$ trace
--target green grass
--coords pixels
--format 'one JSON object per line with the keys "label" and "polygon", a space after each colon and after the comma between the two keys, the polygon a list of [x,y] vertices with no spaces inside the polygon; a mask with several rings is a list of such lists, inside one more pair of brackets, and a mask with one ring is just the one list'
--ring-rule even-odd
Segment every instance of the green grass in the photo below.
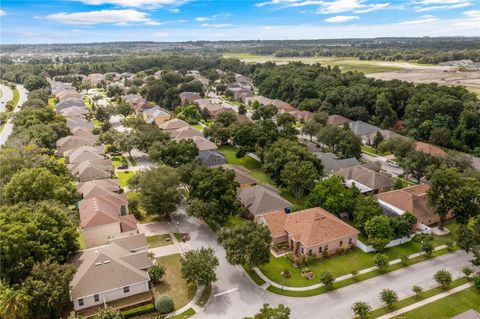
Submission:
{"label": "green grass", "polygon": [[203,131],[204,129],[204,127],[202,125],[198,124],[194,125],[192,125],[194,128],[200,131]]}
{"label": "green grass", "polygon": [[101,122],[98,120],[94,118],[93,120],[92,118],[92,122],[94,126],[95,127],[100,127],[102,126],[102,122]]}
{"label": "green grass", "polygon": [[254,270],[250,269],[249,270],[246,266],[242,266],[242,267],[245,271],[250,277],[258,286],[262,286],[263,285],[266,283]]}
{"label": "green grass", "polygon": [[[384,315],[391,312],[410,305],[439,294],[446,291],[440,287],[436,287],[431,289],[424,291],[421,295],[420,299],[415,296],[413,296],[403,299],[396,303],[394,305],[393,309],[388,308],[387,306],[380,308],[376,309],[370,314],[370,318],[376,318]],[[452,282],[450,289],[460,286],[468,282],[466,278],[460,278]]]}
{"label": "green grass", "polygon": [[210,285],[206,287],[205,287],[202,292],[199,298],[196,303],[196,305],[203,308],[208,301],[210,297],[212,290],[212,286]]}
{"label": "green grass", "polygon": [[48,107],[52,109],[56,108],[55,107],[56,102],[56,98],[52,98],[54,97],[48,99]]}
{"label": "green grass", "polygon": [[474,287],[469,288],[461,291],[411,311],[402,314],[402,318],[413,319],[444,319],[451,318],[468,310],[472,309],[478,312],[480,311],[480,290]]}
{"label": "green grass", "polygon": [[[443,250],[434,252],[430,257],[422,256],[410,260],[407,266],[403,266],[403,265],[399,263],[391,266],[383,271],[379,270],[375,270],[364,274],[358,275],[354,278],[350,278],[340,281],[335,282],[330,290],[334,290],[365,280],[397,270],[404,267],[430,259],[431,258],[440,256],[450,252],[445,249]],[[268,286],[267,290],[274,293],[287,296],[298,297],[306,297],[313,296],[330,291],[324,287],[321,287],[305,291],[297,291],[283,290],[279,288],[272,286]],[[307,266],[311,269],[313,267]],[[285,283],[286,287],[288,285]]]}
{"label": "green grass", "polygon": [[81,231],[79,231],[79,235],[77,239],[79,246],[79,250],[87,249],[86,248],[85,241],[83,232]]}
{"label": "green grass", "polygon": [[[376,253],[365,253],[357,247],[352,252],[342,255],[333,256],[316,262],[307,267],[315,274],[315,278],[311,280],[301,277],[301,268],[296,268],[284,257],[275,258],[271,255],[269,263],[258,267],[269,279],[277,283],[281,283],[282,279],[280,273],[284,270],[289,270],[293,275],[289,278],[284,278],[284,286],[298,287],[309,286],[317,283],[316,279],[322,271],[330,271],[336,277],[350,274],[354,271],[358,271],[369,268],[374,266],[373,259]],[[408,256],[420,252],[421,248],[421,242],[416,238],[411,241],[404,244],[386,249],[382,253],[388,256],[390,260],[398,259],[403,254]],[[458,226],[457,222],[451,222],[446,225],[452,232],[450,235],[442,237],[438,236],[434,236],[433,242],[434,246],[439,246],[444,244],[454,236],[453,233]],[[440,253],[434,251],[434,255]],[[415,262],[411,259],[410,263]],[[447,252],[444,249],[443,253]]]}
{"label": "green grass", "polygon": [[369,153],[375,155],[384,156],[392,154],[389,152],[378,152],[378,150],[371,146],[366,145],[362,145],[361,148],[362,152],[367,153]]}
{"label": "green grass", "polygon": [[169,234],[164,234],[162,235],[146,236],[147,243],[149,247],[150,248],[159,247],[168,245],[173,244],[173,243]]}
{"label": "green grass", "polygon": [[180,233],[174,233],[174,235],[177,241],[179,242],[183,242],[182,234]]}
{"label": "green grass", "polygon": [[232,228],[239,225],[243,225],[243,224],[247,223],[247,220],[241,217],[237,216],[229,216],[228,220],[227,221],[224,226],[224,227],[228,228]]}
{"label": "green grass", "polygon": [[114,167],[115,168],[119,167],[119,166],[124,164],[128,164],[128,163],[125,158],[126,157],[119,155],[121,156],[112,156],[111,159],[112,163]]}
{"label": "green grass", "polygon": [[117,177],[119,180],[120,187],[126,187],[130,178],[133,177],[134,173],[129,171],[127,172],[118,172],[116,173]]}
{"label": "green grass", "polygon": [[172,319],[182,319],[189,318],[195,315],[196,313],[194,309],[192,308],[190,308],[185,311],[177,315],[170,317]]}
{"label": "green grass", "polygon": [[19,91],[18,91],[16,87],[12,89],[13,94],[12,103],[13,108],[14,108],[18,105],[20,97]]}
{"label": "green grass", "polygon": [[153,290],[154,296],[157,297],[161,295],[169,295],[173,300],[175,309],[178,310],[190,302],[195,295],[197,289],[196,285],[188,284],[182,276],[180,269],[181,269],[181,262],[182,258],[180,254],[175,254],[156,258],[157,264],[164,266],[166,270],[165,275],[161,283],[154,285]]}

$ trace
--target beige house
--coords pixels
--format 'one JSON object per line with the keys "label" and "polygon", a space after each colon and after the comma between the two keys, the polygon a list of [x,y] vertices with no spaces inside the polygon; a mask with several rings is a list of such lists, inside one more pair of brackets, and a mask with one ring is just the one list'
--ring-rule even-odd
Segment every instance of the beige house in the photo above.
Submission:
{"label": "beige house", "polygon": [[79,136],[70,135],[59,139],[56,143],[56,145],[57,151],[59,155],[63,156],[64,152],[69,151],[67,150],[75,149],[82,146],[93,146],[97,143],[98,139],[98,136],[89,137]]}
{"label": "beige house", "polygon": [[84,161],[101,160],[105,158],[104,155],[103,146],[94,147],[90,146],[81,146],[81,147],[64,152],[65,164],[72,164],[79,163]]}
{"label": "beige house", "polygon": [[395,182],[395,180],[390,176],[386,174],[376,170],[370,168],[363,165],[357,165],[357,166],[342,168],[334,171],[333,174],[344,178],[346,185],[350,187],[353,185],[359,189],[361,193],[371,193],[376,194],[384,192],[390,190]]}
{"label": "beige house", "polygon": [[319,207],[318,207],[287,214],[284,210],[276,211],[260,215],[255,218],[256,222],[267,226],[272,234],[273,244],[287,243],[291,251],[296,255],[314,255],[319,257],[325,254],[335,254],[341,249],[350,249],[356,245],[357,239],[360,232],[338,218]]}
{"label": "beige house", "polygon": [[256,185],[251,187],[239,189],[237,193],[237,199],[241,202],[242,206],[248,210],[252,217],[268,212],[288,209],[293,205],[282,197],[280,195],[276,189],[270,186],[262,185]]}
{"label": "beige house", "polygon": [[188,127],[183,127],[176,130],[172,130],[168,132],[171,138],[177,140],[186,139],[196,137],[203,137],[203,133],[200,131],[190,126],[186,126]]}
{"label": "beige house", "polygon": [[73,164],[67,165],[73,177],[80,182],[86,182],[92,180],[100,179],[111,178],[112,172],[112,163],[110,159],[101,159],[97,160],[88,160]]}
{"label": "beige house", "polygon": [[106,244],[110,239],[131,235],[138,233],[137,225],[137,221],[134,215],[128,213],[128,201],[126,195],[121,194],[112,193],[101,197],[90,197],[79,202],[80,220],[80,225],[82,229],[87,247],[93,247]]}
{"label": "beige house", "polygon": [[120,192],[119,179],[100,179],[98,180],[92,180],[85,182],[81,182],[77,184],[78,191],[82,194],[84,199],[95,197],[96,194],[100,194],[99,197],[109,194],[113,192]]}
{"label": "beige house", "polygon": [[156,106],[150,109],[144,110],[143,115],[145,122],[150,123],[154,122],[158,125],[167,121],[170,120],[171,115],[167,112],[159,107],[160,106]]}
{"label": "beige house", "polygon": [[147,271],[153,264],[152,259],[147,256],[147,242],[144,234],[136,234],[131,236],[110,240],[106,245],[77,252],[69,262],[76,268],[76,272],[70,284],[70,297],[76,311],[87,308],[97,306],[103,306],[105,303],[124,298],[149,291],[149,283],[150,279]]}
{"label": "beige house", "polygon": [[178,119],[174,119],[170,120],[160,124],[157,124],[159,128],[165,131],[170,131],[177,130],[184,127],[189,127],[190,125],[186,122],[182,120]]}

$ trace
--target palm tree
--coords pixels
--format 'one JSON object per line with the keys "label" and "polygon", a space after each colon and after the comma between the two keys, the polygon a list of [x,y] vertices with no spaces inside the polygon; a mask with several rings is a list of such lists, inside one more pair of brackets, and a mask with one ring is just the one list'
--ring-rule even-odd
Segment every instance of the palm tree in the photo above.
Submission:
{"label": "palm tree", "polygon": [[0,317],[6,319],[14,319],[27,318],[29,313],[29,305],[31,298],[22,290],[15,290],[9,287],[4,284],[0,284]]}
{"label": "palm tree", "polygon": [[360,302],[355,302],[352,307],[352,309],[356,316],[357,316],[361,319],[367,319],[372,309],[370,305],[366,302],[358,301]]}

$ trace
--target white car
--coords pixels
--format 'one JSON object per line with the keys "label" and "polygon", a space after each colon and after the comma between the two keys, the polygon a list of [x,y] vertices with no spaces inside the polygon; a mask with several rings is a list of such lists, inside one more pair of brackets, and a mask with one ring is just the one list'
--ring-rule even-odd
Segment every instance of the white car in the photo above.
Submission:
{"label": "white car", "polygon": [[387,161],[388,165],[389,165],[393,167],[396,167],[397,168],[401,166],[396,162],[392,160],[389,160]]}

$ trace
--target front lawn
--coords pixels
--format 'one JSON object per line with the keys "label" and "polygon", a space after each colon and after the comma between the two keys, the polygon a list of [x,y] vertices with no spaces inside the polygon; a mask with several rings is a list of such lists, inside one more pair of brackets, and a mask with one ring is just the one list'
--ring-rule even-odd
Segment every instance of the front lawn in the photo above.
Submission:
{"label": "front lawn", "polygon": [[197,289],[195,285],[190,285],[183,279],[180,271],[182,258],[180,254],[170,255],[156,258],[157,264],[164,266],[166,270],[165,276],[160,284],[154,285],[153,290],[154,296],[157,297],[161,295],[168,295],[174,300],[174,306],[176,310],[180,309],[191,301],[195,295]]}
{"label": "front lawn", "polygon": [[128,163],[125,158],[125,157],[121,155],[119,156],[112,156],[111,159],[112,163],[114,167],[115,168],[116,168],[123,164],[128,165]]}
{"label": "front lawn", "polygon": [[129,181],[132,176],[133,178],[134,173],[129,171],[120,171],[122,172],[117,172],[116,175],[119,180],[119,184],[122,188],[127,186]]}
{"label": "front lawn", "polygon": [[248,222],[247,221],[247,220],[241,217],[237,216],[229,216],[228,220],[227,221],[224,226],[224,227],[228,228],[232,228],[236,226],[242,225]]}
{"label": "front lawn", "polygon": [[461,291],[436,301],[416,309],[403,314],[401,318],[414,319],[444,319],[451,318],[468,310],[472,309],[478,312],[480,311],[480,291],[474,287],[469,288]]}
{"label": "front lawn", "polygon": [[146,238],[149,248],[159,247],[168,245],[173,244],[173,243],[169,234],[163,234],[161,235],[147,236]]}

